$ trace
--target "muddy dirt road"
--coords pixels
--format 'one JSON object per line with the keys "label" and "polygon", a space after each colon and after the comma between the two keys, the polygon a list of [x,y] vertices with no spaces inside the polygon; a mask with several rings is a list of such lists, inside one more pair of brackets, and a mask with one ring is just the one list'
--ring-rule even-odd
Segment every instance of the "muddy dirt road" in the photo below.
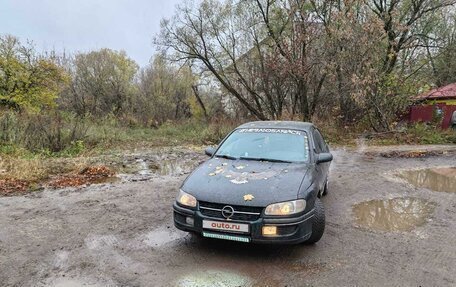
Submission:
{"label": "muddy dirt road", "polygon": [[[414,187],[397,175],[405,170],[441,166],[446,167],[445,174],[451,173],[450,166],[456,166],[456,154],[452,153],[420,158],[381,157],[378,150],[351,150],[339,149],[334,151],[335,159],[331,171],[330,194],[323,199],[327,220],[326,231],[321,241],[313,246],[260,246],[231,242],[204,239],[178,231],[173,227],[171,206],[177,190],[185,175],[152,175],[147,181],[119,182],[76,189],[46,190],[22,196],[0,198],[0,286],[349,286],[456,286],[456,192],[432,191],[423,187]],[[188,151],[189,157],[196,161],[204,159],[193,151]],[[395,148],[383,148],[381,152],[395,150]]]}

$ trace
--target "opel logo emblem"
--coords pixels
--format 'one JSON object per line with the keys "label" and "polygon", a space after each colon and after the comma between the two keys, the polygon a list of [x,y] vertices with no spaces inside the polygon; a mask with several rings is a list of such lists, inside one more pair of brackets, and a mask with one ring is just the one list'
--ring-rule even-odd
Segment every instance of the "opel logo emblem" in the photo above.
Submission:
{"label": "opel logo emblem", "polygon": [[225,217],[226,219],[230,219],[234,214],[234,208],[231,206],[226,206],[221,210],[223,217]]}

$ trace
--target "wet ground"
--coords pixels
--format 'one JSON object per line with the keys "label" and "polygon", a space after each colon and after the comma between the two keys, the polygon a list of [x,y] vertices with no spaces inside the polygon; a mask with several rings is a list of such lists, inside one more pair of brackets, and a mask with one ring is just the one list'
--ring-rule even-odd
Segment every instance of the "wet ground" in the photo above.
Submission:
{"label": "wet ground", "polygon": [[[361,144],[359,149],[337,149],[331,171],[330,193],[323,200],[326,210],[327,226],[322,240],[313,246],[266,246],[205,239],[178,231],[172,225],[171,205],[180,184],[192,167],[206,158],[194,150],[182,150],[178,152],[148,151],[126,156],[120,168],[119,181],[85,187],[40,191],[21,196],[0,197],[0,286],[345,286],[349,285],[370,286],[456,286],[456,233],[456,194],[451,190],[442,190],[435,184],[424,184],[425,180],[413,180],[429,176],[415,174],[431,170],[451,181],[454,175],[451,168],[456,165],[455,147],[409,147],[369,148]],[[434,151],[424,156],[414,157],[402,156],[419,148]],[[400,156],[382,156],[394,154],[399,151]]]}
{"label": "wet ground", "polygon": [[410,183],[415,186],[426,188],[436,191],[443,192],[451,192],[456,193],[456,167],[435,167],[431,168],[408,170],[400,171],[398,174],[399,177],[404,179]]}
{"label": "wet ground", "polygon": [[378,199],[362,202],[354,205],[353,210],[356,222],[361,227],[365,227],[374,231],[376,230],[389,232],[396,231],[411,231],[418,227],[423,225],[428,221],[434,210],[435,205],[423,199],[411,197],[397,197],[399,198],[387,199]]}

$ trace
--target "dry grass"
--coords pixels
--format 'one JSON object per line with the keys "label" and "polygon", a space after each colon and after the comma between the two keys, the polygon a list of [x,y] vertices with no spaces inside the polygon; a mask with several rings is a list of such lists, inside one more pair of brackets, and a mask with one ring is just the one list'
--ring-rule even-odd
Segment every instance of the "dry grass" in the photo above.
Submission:
{"label": "dry grass", "polygon": [[47,179],[52,175],[67,173],[76,171],[81,169],[88,165],[89,159],[84,157],[70,158],[47,158],[43,157],[25,158],[10,156],[2,156],[0,159],[0,179],[12,179],[25,181],[33,183]]}

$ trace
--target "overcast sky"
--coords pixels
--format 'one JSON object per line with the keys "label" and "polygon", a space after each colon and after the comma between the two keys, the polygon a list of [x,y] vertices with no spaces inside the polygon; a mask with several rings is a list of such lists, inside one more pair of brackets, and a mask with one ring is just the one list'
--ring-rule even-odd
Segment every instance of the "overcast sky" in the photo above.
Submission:
{"label": "overcast sky", "polygon": [[175,6],[180,0],[0,0],[0,34],[11,34],[17,36],[23,41],[27,39],[32,40],[39,51],[54,49],[59,52],[65,50],[70,52],[91,50],[105,47],[118,50],[125,50],[127,54],[142,66],[146,65],[154,52],[152,41],[154,34],[158,32],[161,18],[173,16]]}

